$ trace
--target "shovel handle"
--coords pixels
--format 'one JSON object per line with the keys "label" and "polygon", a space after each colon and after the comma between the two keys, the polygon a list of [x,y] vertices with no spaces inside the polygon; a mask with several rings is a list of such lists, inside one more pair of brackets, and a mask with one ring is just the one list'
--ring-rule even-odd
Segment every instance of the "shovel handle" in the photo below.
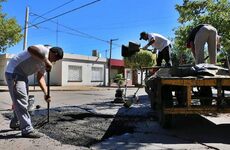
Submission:
{"label": "shovel handle", "polygon": [[49,114],[50,106],[50,102],[48,102],[47,105],[47,122],[49,122]]}
{"label": "shovel handle", "polygon": [[[50,71],[48,71],[47,74],[47,96],[50,97]],[[50,106],[50,102],[47,102],[47,122],[49,122],[49,114]]]}
{"label": "shovel handle", "polygon": [[48,70],[47,75],[47,96],[50,96],[50,72]]}

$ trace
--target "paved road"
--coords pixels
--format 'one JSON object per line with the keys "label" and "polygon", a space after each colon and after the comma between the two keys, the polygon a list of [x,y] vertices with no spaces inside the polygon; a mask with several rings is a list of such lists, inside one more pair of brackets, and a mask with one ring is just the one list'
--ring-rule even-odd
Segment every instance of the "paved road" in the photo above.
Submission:
{"label": "paved road", "polygon": [[[97,88],[96,90],[72,91],[65,91],[60,90],[56,91],[51,91],[51,100],[52,98],[51,107],[67,106],[72,105],[78,105],[87,104],[95,102],[104,102],[113,101],[115,97],[115,92],[116,88]],[[0,92],[0,110],[10,109],[11,107],[11,100],[8,92],[7,91],[5,92]],[[34,92],[33,91],[29,94],[35,96],[35,105],[40,105],[45,108],[46,107],[46,103],[43,99],[44,97],[43,93],[38,91]],[[132,95],[137,91],[137,88],[132,87],[127,89],[127,96]],[[146,95],[144,88],[140,88],[142,89],[138,90],[137,95]]]}
{"label": "paved road", "polygon": [[[129,133],[107,139],[89,148],[92,149],[156,149],[216,149],[230,150],[230,134],[228,133],[230,130],[230,114],[224,115],[220,114],[218,117],[208,116],[193,116],[189,117],[185,116],[175,119],[175,128],[168,130],[162,129],[159,125],[156,120],[147,120],[134,124],[135,129],[133,133]],[[84,106],[96,102],[97,104],[112,101],[114,97],[116,89],[104,89],[89,91],[51,91],[52,99],[51,107],[68,106],[78,105]],[[3,136],[8,133],[0,133],[0,144],[5,148],[8,146],[15,148],[18,146],[17,143],[27,143],[27,147],[20,145],[22,149],[32,149],[35,144],[38,149],[76,149],[76,147],[66,147],[66,145],[57,144],[53,141],[48,143],[54,143],[52,147],[51,145],[44,147],[44,141],[50,141],[48,137],[39,141],[22,139],[15,139],[10,136]],[[147,105],[137,105],[129,109],[122,108],[122,105],[118,106],[98,105],[88,105],[100,113],[105,113],[114,114],[121,113],[124,115],[135,115],[144,116],[149,113],[149,103],[144,103]],[[6,110],[10,108],[11,104],[8,92],[0,92],[0,110]],[[46,104],[43,99],[43,94],[40,92],[32,92],[29,94],[35,95],[36,100],[35,105],[40,105],[44,108],[46,108]],[[134,88],[128,88],[127,95],[133,94],[137,89]],[[138,95],[147,95],[142,88],[138,93]],[[0,120],[4,120],[1,116]],[[13,145],[17,145],[17,146],[13,147]],[[6,123],[4,127],[6,128]]]}

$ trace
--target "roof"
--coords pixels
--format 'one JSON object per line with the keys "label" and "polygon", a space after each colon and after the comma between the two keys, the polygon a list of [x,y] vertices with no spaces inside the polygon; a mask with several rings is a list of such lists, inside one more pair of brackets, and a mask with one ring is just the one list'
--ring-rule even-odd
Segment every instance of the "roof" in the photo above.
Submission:
{"label": "roof", "polygon": [[109,61],[111,62],[111,66],[118,67],[124,67],[124,60],[112,59]]}
{"label": "roof", "polygon": [[73,60],[77,61],[75,60],[86,61],[96,62],[100,63],[98,62],[103,63],[107,63],[107,59],[105,58],[101,58],[93,56],[89,56],[83,55],[74,54],[64,53],[63,60]]}

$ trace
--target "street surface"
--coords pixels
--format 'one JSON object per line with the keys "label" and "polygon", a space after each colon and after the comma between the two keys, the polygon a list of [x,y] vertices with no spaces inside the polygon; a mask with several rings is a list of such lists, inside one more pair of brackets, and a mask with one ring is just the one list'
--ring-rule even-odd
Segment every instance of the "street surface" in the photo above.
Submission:
{"label": "street surface", "polygon": [[[216,116],[202,116],[196,115],[175,117],[173,123],[174,125],[172,129],[162,129],[157,122],[157,118],[151,109],[144,89],[140,89],[137,94],[140,98],[140,102],[131,106],[130,108],[126,108],[121,104],[116,104],[110,103],[114,98],[116,88],[99,88],[98,90],[72,91],[51,91],[52,100],[51,107],[53,109],[60,108],[76,106],[84,111],[86,110],[98,114],[115,116],[103,121],[107,121],[109,127],[105,131],[105,137],[108,137],[97,143],[89,146],[76,146],[76,144],[67,143],[50,138],[48,133],[39,139],[30,139],[20,138],[20,131],[13,131],[9,130],[9,120],[1,115],[0,116],[0,149],[56,149],[117,149],[121,150],[124,149],[197,149],[213,149],[230,150],[230,114],[219,114]],[[0,111],[2,114],[12,112],[9,110],[11,107],[11,101],[8,92],[0,92]],[[43,94],[40,92],[30,92],[30,95],[35,95],[35,105],[39,105],[41,106],[40,110],[45,110],[47,106],[43,98]],[[112,132],[110,130],[111,128],[117,131],[121,128],[127,129],[127,131],[123,130],[120,134],[111,136]],[[138,89],[134,88],[128,88],[127,95],[132,95]],[[93,121],[97,121],[96,117]],[[94,132],[91,132],[93,137]],[[111,134],[106,136],[107,133]],[[76,119],[74,123],[78,120]]]}

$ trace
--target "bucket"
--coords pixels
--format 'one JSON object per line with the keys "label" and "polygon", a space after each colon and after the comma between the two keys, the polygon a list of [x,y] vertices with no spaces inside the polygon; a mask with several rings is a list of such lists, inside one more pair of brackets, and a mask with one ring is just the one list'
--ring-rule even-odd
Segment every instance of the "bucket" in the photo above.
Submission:
{"label": "bucket", "polygon": [[140,44],[135,43],[130,41],[129,44],[128,48],[129,46],[129,51],[139,52],[140,50]]}
{"label": "bucket", "polygon": [[140,44],[135,43],[133,42],[129,42],[129,45],[128,46],[122,45],[122,56],[125,57],[130,57],[135,54],[135,53],[140,51]]}

